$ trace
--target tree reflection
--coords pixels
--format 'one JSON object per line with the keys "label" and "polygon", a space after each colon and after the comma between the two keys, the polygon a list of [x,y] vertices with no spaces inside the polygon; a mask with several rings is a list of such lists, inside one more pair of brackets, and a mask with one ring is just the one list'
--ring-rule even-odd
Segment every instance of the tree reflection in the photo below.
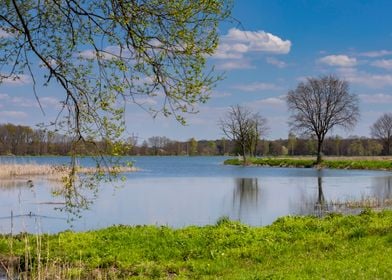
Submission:
{"label": "tree reflection", "polygon": [[321,173],[317,178],[318,191],[316,197],[303,194],[301,207],[299,207],[299,211],[293,211],[301,215],[313,215],[321,217],[330,212],[336,212],[350,214],[358,213],[366,208],[380,209],[392,207],[392,176],[384,177],[374,177],[370,186],[370,191],[361,195],[362,196],[347,200],[326,200],[323,191],[323,179]]}
{"label": "tree reflection", "polygon": [[387,176],[389,177],[375,177],[372,181],[372,194],[374,198],[378,203],[378,207],[383,207],[392,206],[392,176]]}
{"label": "tree reflection", "polygon": [[12,190],[16,188],[28,188],[33,186],[33,184],[31,180],[0,180],[0,189],[10,189]]}
{"label": "tree reflection", "polygon": [[313,207],[314,213],[312,213],[319,217],[322,217],[325,213],[329,211],[329,208],[328,203],[326,203],[323,191],[322,181],[322,177],[319,175],[317,179],[318,183],[318,191],[317,200],[314,204],[314,209]]}
{"label": "tree reflection", "polygon": [[259,190],[258,179],[256,178],[235,178],[236,186],[234,190],[233,197],[233,208],[236,213],[238,219],[241,219],[242,215],[247,213],[247,211],[254,210],[258,205]]}
{"label": "tree reflection", "polygon": [[299,208],[299,211],[294,211],[301,215],[314,215],[318,217],[322,217],[323,216],[331,210],[331,205],[326,201],[323,190],[323,182],[322,171],[321,169],[318,173],[317,180],[317,194],[318,195],[314,196],[315,195],[309,196],[305,194],[304,193],[301,200],[302,202]]}

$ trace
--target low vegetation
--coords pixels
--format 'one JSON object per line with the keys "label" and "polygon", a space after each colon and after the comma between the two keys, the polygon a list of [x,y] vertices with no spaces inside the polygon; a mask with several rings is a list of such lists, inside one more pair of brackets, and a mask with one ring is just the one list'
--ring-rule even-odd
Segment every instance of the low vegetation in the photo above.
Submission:
{"label": "low vegetation", "polygon": [[365,211],[360,215],[354,216],[331,215],[321,219],[313,217],[285,217],[266,227],[251,227],[222,218],[213,226],[198,227],[194,226],[181,229],[151,226],[115,226],[95,231],[76,233],[68,231],[53,235],[32,235],[0,236],[0,260],[3,267],[29,279],[39,278],[66,279],[72,278],[105,279],[127,278],[150,279],[285,279],[392,279],[392,211],[379,212]]}
{"label": "low vegetation", "polygon": [[[46,178],[60,180],[65,176],[69,175],[71,170],[70,166],[61,165],[35,164],[0,164],[0,179],[9,179],[21,177],[40,176],[45,176]],[[113,172],[131,172],[136,171],[136,168],[130,165],[128,166],[123,166],[113,167],[108,169],[100,168],[102,169],[83,167],[77,167],[77,173],[83,173],[106,172],[106,171]]]}
{"label": "low vegetation", "polygon": [[[323,160],[321,164],[317,164],[316,160],[312,158],[282,158],[278,157],[270,158],[266,158],[254,158],[248,159],[246,165],[270,166],[283,167],[303,167],[308,168],[315,167],[322,168],[345,169],[379,170],[392,170],[392,158],[386,158],[378,159],[374,157],[364,158],[331,158]],[[242,165],[245,163],[240,159],[234,158],[225,160],[224,164],[229,165]]]}

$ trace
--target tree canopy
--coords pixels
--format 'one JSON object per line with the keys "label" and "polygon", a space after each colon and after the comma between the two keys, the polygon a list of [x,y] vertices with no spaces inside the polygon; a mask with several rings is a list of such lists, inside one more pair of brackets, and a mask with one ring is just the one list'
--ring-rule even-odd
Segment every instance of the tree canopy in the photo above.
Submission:
{"label": "tree canopy", "polygon": [[247,156],[254,156],[256,151],[257,145],[261,136],[266,134],[269,129],[267,125],[267,120],[258,113],[252,112],[249,108],[237,105],[231,107],[224,117],[219,121],[219,125],[223,133],[231,140],[235,141],[240,149],[244,162],[244,164],[247,164]]}
{"label": "tree canopy", "polygon": [[358,97],[349,91],[349,86],[347,82],[331,75],[318,78],[309,78],[304,82],[299,83],[295,90],[290,90],[287,95],[287,101],[288,107],[291,112],[291,120],[290,124],[292,129],[307,134],[316,136],[317,140],[317,162],[321,163],[321,157],[322,145],[326,135],[333,127],[338,126],[348,129],[352,128],[356,123],[359,117]]}
{"label": "tree canopy", "polygon": [[209,91],[219,77],[211,70],[206,69],[206,57],[214,52],[218,43],[217,27],[220,21],[228,17],[231,3],[225,0],[178,1],[144,0],[121,1],[59,0],[40,1],[34,0],[4,0],[0,6],[0,82],[9,79],[19,79],[25,75],[30,75],[33,81],[34,93],[41,80],[46,85],[57,83],[63,90],[62,111],[53,123],[58,127],[68,128],[77,141],[89,138],[117,139],[124,129],[124,112],[127,102],[137,103],[137,96],[154,97],[160,101],[157,107],[146,109],[155,115],[160,112],[167,116],[173,114],[178,121],[184,122],[183,113],[196,111],[195,105],[207,100]]}
{"label": "tree canopy", "polygon": [[383,142],[385,154],[390,155],[391,151],[392,141],[392,113],[384,113],[383,115],[379,117],[376,121],[371,127],[371,135],[376,138],[381,140]]}

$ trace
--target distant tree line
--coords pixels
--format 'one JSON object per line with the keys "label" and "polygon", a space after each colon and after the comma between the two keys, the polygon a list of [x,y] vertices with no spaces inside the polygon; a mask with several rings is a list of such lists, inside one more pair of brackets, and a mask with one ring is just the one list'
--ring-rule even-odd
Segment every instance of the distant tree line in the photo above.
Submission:
{"label": "distant tree line", "polygon": [[88,139],[85,141],[76,143],[73,138],[65,135],[44,129],[34,129],[28,126],[9,124],[0,124],[0,155],[72,155],[70,153],[82,155],[107,154],[115,154],[118,150],[117,154],[125,154],[129,146],[127,143],[114,143],[110,141],[104,140],[95,141],[95,139]]}
{"label": "distant tree line", "polygon": [[70,149],[70,145],[71,139],[63,135],[57,134],[53,132],[42,129],[33,129],[27,126],[8,124],[2,124],[0,127],[0,155],[34,155],[57,154],[66,154]]}
{"label": "distant tree line", "polygon": [[[187,141],[176,141],[163,136],[153,136],[139,143],[137,137],[132,136],[125,140],[117,143],[102,140],[98,141],[86,141],[75,148],[79,155],[91,155],[99,152],[103,154],[113,154],[114,149],[118,155],[187,155],[191,156],[204,155],[242,155],[242,148],[236,141],[223,138],[216,140],[197,140],[193,137]],[[61,134],[41,129],[33,129],[27,126],[8,124],[1,124],[0,129],[0,155],[69,155],[72,150],[72,139]],[[323,148],[324,155],[335,156],[370,156],[387,155],[389,151],[383,140],[371,138],[352,136],[345,138],[337,136],[325,137]],[[254,156],[309,155],[317,155],[317,141],[316,137],[304,138],[290,133],[286,139],[268,140],[259,140],[253,151]]]}

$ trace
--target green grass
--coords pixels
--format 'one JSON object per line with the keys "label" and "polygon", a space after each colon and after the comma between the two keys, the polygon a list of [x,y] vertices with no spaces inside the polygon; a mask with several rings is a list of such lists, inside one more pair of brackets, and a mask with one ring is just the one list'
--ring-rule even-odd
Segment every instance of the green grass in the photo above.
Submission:
{"label": "green grass", "polygon": [[344,169],[359,169],[380,170],[392,170],[392,160],[325,160],[322,164],[329,168]]}
{"label": "green grass", "polygon": [[[382,160],[360,159],[356,159],[350,158],[348,159],[324,159],[318,167],[338,169],[355,169],[378,170],[392,170],[392,160]],[[251,158],[248,160],[248,164],[253,165],[265,166],[286,167],[301,167],[310,168],[316,166],[316,159],[300,158]],[[238,159],[227,159],[223,164],[232,165],[241,165],[244,163]]]}
{"label": "green grass", "polygon": [[55,279],[54,275],[61,275],[61,279],[71,278],[92,279],[122,279],[126,278],[149,279],[309,279],[392,279],[392,211],[374,212],[366,211],[357,216],[330,215],[322,219],[312,217],[285,217],[266,227],[251,227],[222,218],[215,226],[193,227],[173,229],[167,227],[145,226],[138,227],[116,226],[100,230],[82,233],[66,232],[53,235],[36,236],[23,234],[13,237],[3,235],[0,239],[0,260],[6,260],[13,256],[22,269],[29,267],[29,278],[38,278],[38,265],[40,273]]}

